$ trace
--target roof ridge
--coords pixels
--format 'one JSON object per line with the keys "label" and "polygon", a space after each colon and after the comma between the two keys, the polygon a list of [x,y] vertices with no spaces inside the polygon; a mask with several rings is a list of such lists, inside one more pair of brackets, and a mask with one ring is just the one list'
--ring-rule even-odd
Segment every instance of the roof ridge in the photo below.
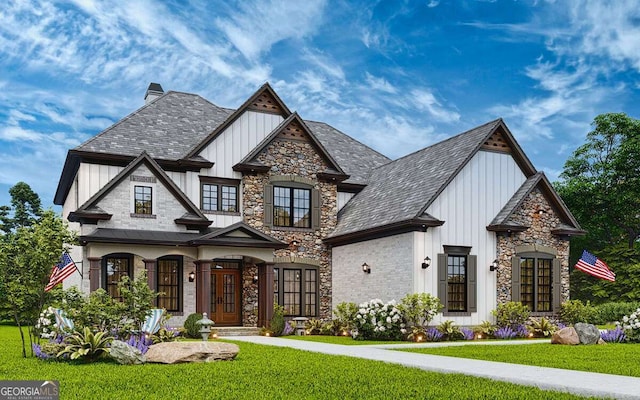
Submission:
{"label": "roof ridge", "polygon": [[346,134],[340,130],[326,122],[320,121],[309,120],[303,119],[305,123],[309,122],[317,124],[322,124],[327,126],[333,129],[347,137],[347,138],[364,146],[368,149],[385,158],[389,160],[389,161],[393,161],[392,159],[362,142],[349,135]]}
{"label": "roof ridge", "polygon": [[394,160],[392,160],[388,163],[378,166],[373,169],[381,168],[414,155],[432,148],[446,143],[450,141],[458,138],[473,131],[487,126],[492,124],[496,124],[503,120],[499,118],[483,124],[467,130],[463,132],[457,134],[444,140],[434,143],[428,146],[405,155]]}

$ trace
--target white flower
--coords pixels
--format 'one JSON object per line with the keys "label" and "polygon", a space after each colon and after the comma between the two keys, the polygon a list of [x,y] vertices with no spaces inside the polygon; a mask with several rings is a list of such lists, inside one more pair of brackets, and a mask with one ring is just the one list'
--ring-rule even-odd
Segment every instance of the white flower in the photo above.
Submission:
{"label": "white flower", "polygon": [[383,324],[383,322],[382,321],[378,321],[377,324],[378,326],[382,326]]}
{"label": "white flower", "polygon": [[386,320],[387,323],[391,323],[392,322],[392,318],[391,317],[387,317]]}
{"label": "white flower", "polygon": [[356,318],[361,319],[362,317],[362,315],[358,314],[357,314]]}
{"label": "white flower", "polygon": [[407,330],[406,332],[406,329],[402,328],[401,330],[400,328],[400,331],[402,334],[406,334]]}
{"label": "white flower", "polygon": [[379,331],[384,332],[385,331],[385,327],[383,326],[382,325],[379,329]]}
{"label": "white flower", "polygon": [[629,319],[626,315],[624,316],[623,317],[623,322],[625,323],[629,321]]}

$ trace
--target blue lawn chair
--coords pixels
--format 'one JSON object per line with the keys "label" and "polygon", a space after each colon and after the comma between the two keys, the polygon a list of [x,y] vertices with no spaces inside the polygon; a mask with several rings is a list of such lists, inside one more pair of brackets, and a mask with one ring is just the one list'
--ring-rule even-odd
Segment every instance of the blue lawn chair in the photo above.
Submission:
{"label": "blue lawn chair", "polygon": [[142,325],[141,332],[148,334],[153,334],[160,330],[162,317],[164,313],[164,309],[151,309],[149,314]]}
{"label": "blue lawn chair", "polygon": [[68,318],[64,310],[60,309],[54,309],[53,311],[56,321],[56,328],[60,331],[64,331],[68,332],[74,330],[74,324],[72,320]]}

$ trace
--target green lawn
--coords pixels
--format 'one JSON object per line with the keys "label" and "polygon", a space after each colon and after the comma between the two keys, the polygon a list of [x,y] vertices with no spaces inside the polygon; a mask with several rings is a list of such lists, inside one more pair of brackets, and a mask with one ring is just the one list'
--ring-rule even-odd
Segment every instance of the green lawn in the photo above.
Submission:
{"label": "green lawn", "polygon": [[640,344],[613,344],[582,346],[552,345],[548,343],[542,344],[516,345],[461,346],[433,348],[407,349],[400,350],[420,353],[486,360],[567,369],[640,377]]}
{"label": "green lawn", "polygon": [[373,361],[298,351],[291,349],[240,343],[240,353],[235,361],[200,364],[122,366],[106,361],[90,364],[74,364],[58,362],[44,362],[34,358],[22,359],[20,355],[20,339],[16,327],[0,326],[0,379],[7,380],[27,379],[60,381],[61,399],[158,399],[162,398],[189,399],[209,398],[222,399],[278,399],[289,398],[312,399],[407,399],[446,398],[469,399],[576,399],[580,397],[567,394],[545,391],[534,388],[454,374],[440,374]]}
{"label": "green lawn", "polygon": [[292,335],[288,336],[283,336],[280,338],[295,340],[307,341],[325,343],[344,345],[364,345],[387,344],[400,344],[404,343],[409,344],[412,342],[392,341],[384,341],[362,340],[355,340],[349,336],[333,336],[315,335],[311,335],[299,336]]}

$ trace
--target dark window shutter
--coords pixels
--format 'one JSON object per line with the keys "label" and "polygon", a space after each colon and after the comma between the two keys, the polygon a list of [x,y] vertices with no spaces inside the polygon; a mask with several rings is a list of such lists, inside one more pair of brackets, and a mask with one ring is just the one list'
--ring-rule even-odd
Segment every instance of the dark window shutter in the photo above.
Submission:
{"label": "dark window shutter", "polygon": [[477,312],[477,255],[469,255],[467,258],[467,308],[468,312]]}
{"label": "dark window shutter", "polygon": [[521,274],[520,261],[520,257],[511,257],[511,272],[512,276],[511,283],[512,281],[511,294],[511,301],[521,301]]}
{"label": "dark window shutter", "polygon": [[273,185],[266,184],[264,188],[264,222],[265,226],[271,227],[273,224]]}
{"label": "dark window shutter", "polygon": [[438,297],[440,301],[444,306],[442,312],[448,312],[447,295],[447,254],[439,254],[437,255],[438,289]]}
{"label": "dark window shutter", "polygon": [[561,264],[560,259],[553,259],[552,268],[553,279],[552,282],[552,292],[553,312],[560,312],[560,306],[562,301],[561,296]]}
{"label": "dark window shutter", "polygon": [[311,227],[314,229],[319,229],[320,225],[321,211],[321,204],[320,191],[316,189],[312,189],[311,192],[312,197],[311,198]]}

